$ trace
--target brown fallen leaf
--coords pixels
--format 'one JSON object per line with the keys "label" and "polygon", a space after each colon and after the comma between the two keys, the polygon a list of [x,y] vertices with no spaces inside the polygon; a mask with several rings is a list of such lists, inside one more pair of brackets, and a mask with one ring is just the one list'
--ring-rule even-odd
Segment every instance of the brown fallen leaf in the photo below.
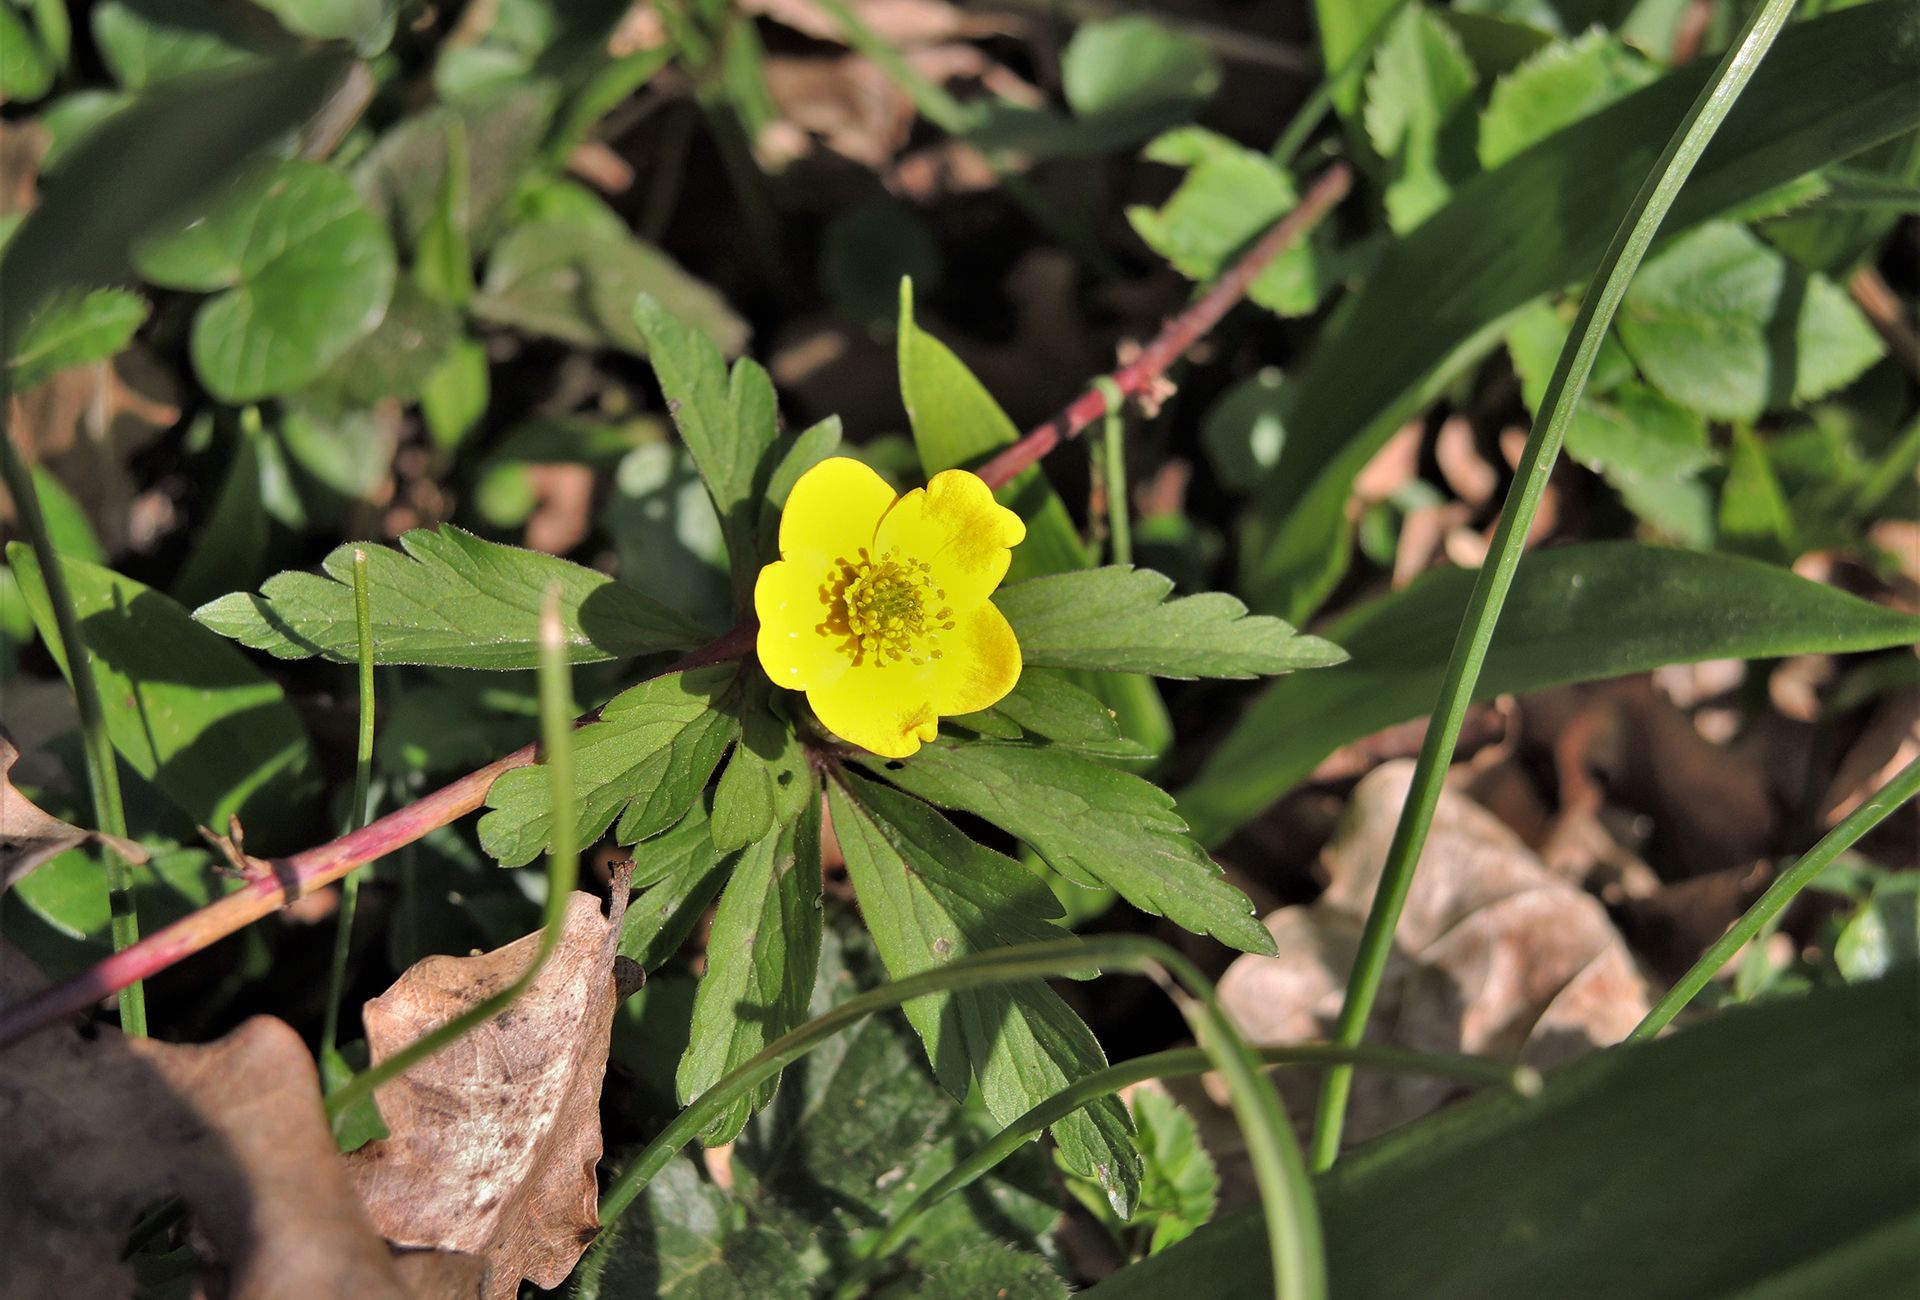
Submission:
{"label": "brown fallen leaf", "polygon": [[[1554,876],[1503,823],[1462,795],[1442,793],[1431,832],[1403,912],[1388,972],[1371,1024],[1370,1040],[1433,1051],[1464,1052],[1548,1068],[1623,1038],[1648,1009],[1647,988],[1623,941],[1596,900]],[[1265,919],[1280,955],[1237,958],[1218,985],[1222,1004],[1255,1043],[1278,1044],[1325,1039],[1337,1015],[1359,936],[1412,775],[1412,761],[1386,763],[1361,782],[1321,860],[1331,884],[1314,904],[1281,909]],[[1443,1080],[1359,1073],[1346,1132],[1356,1144],[1438,1107],[1459,1087]],[[1311,1116],[1317,1083],[1285,1073],[1279,1079],[1292,1115]]]}
{"label": "brown fallen leaf", "polygon": [[0,726],[0,891],[64,851],[88,843],[101,843],[130,863],[148,862],[149,854],[137,843],[100,832],[75,827],[39,808],[12,785],[11,772],[20,754],[5,726]]}
{"label": "brown fallen leaf", "polygon": [[[376,1226],[396,1246],[468,1253],[485,1262],[481,1294],[499,1300],[514,1296],[523,1277],[545,1288],[562,1283],[598,1230],[596,1165],[602,1153],[599,1102],[618,991],[614,961],[630,873],[617,874],[610,917],[591,894],[572,895],[559,944],[534,981],[506,1011],[376,1092],[376,1101],[391,1134],[347,1157],[353,1180]],[[540,942],[538,933],[473,958],[431,956],[411,966],[387,992],[366,1004],[363,1013],[371,1057],[376,1063],[497,992],[526,970]]]}
{"label": "brown fallen leaf", "polygon": [[[401,1300],[408,1295],[386,1247],[363,1215],[325,1119],[315,1066],[296,1032],[280,1020],[256,1016],[213,1044],[180,1045],[126,1037],[108,1028],[89,1041],[64,1028],[38,1034],[0,1056],[0,1109],[7,1137],[0,1144],[0,1238],[9,1243],[0,1276],[0,1298],[121,1297],[132,1293],[132,1273],[118,1258],[126,1235],[143,1209],[178,1195],[225,1265],[223,1293],[237,1300],[290,1300],[319,1296],[350,1296],[357,1300]],[[17,1000],[43,983],[23,955],[0,945],[0,1002]]]}

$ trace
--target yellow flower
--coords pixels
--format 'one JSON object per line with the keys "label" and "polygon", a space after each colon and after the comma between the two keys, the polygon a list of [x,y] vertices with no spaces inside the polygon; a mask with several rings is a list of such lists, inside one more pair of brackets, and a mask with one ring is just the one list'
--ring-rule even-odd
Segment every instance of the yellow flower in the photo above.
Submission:
{"label": "yellow flower", "polygon": [[857,460],[831,457],[808,471],[793,487],[779,525],[780,559],[762,568],[755,587],[758,658],[775,684],[804,692],[820,723],[841,738],[885,757],[905,757],[936,737],[938,716],[970,713],[993,705],[1013,688],[1023,667],[1018,642],[1006,619],[988,598],[1010,567],[1010,549],[1025,537],[1020,517],[997,504],[985,482],[969,471],[945,470],[926,486],[898,497],[879,475]]}

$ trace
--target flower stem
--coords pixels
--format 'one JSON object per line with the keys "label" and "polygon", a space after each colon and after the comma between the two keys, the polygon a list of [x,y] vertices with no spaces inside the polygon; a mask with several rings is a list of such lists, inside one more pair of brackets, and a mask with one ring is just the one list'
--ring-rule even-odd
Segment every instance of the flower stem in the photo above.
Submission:
{"label": "flower stem", "polygon": [[[353,553],[353,586],[357,629],[359,726],[357,742],[354,796],[348,817],[348,832],[363,828],[371,814],[370,797],[375,715],[374,649],[372,640],[367,552],[359,547]],[[351,873],[343,879],[329,977],[329,990],[320,1041],[323,1057],[337,1050],[339,1014],[343,996],[360,876]]]}
{"label": "flower stem", "polygon": [[1111,378],[1103,376],[1093,385],[1106,401],[1101,459],[1108,520],[1109,562],[1116,565],[1131,565],[1133,561],[1125,454],[1125,428],[1122,412],[1125,396]]}

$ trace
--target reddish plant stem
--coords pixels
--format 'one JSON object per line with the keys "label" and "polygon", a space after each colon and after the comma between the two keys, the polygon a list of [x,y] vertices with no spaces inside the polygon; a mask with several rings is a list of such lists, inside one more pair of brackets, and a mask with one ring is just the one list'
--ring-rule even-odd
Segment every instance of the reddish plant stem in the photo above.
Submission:
{"label": "reddish plant stem", "polygon": [[[535,763],[539,749],[532,743],[346,836],[267,864],[269,869],[240,889],[108,957],[86,971],[0,1011],[0,1049],[89,1008],[136,981],[150,977],[301,897],[409,844],[483,806],[489,786],[502,774]],[[1345,163],[1336,163],[1320,176],[1297,207],[1267,232],[1232,270],[1161,331],[1136,359],[1110,376],[1128,398],[1140,394],[1237,304],[1266,266],[1321,219],[1348,191],[1352,175]],[[996,489],[1105,415],[1105,398],[1092,388],[977,471]],[[730,661],[752,653],[756,628],[743,623],[662,671],[671,672]],[[592,722],[598,711],[578,720]]]}

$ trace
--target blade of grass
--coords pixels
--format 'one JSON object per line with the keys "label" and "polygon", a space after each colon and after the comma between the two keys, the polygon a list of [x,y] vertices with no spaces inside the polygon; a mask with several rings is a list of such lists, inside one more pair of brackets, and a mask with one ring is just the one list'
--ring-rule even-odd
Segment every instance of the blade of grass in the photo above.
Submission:
{"label": "blade of grass", "polygon": [[[920,1217],[947,1196],[975,1182],[1057,1121],[1090,1102],[1145,1080],[1189,1077],[1209,1070],[1209,1057],[1198,1048],[1171,1050],[1136,1058],[1089,1075],[1019,1117],[914,1198],[864,1254],[837,1293],[837,1300],[853,1300],[885,1261],[909,1240]],[[1541,1085],[1540,1075],[1529,1067],[1508,1066],[1480,1058],[1373,1046],[1343,1047],[1324,1043],[1256,1048],[1261,1067],[1323,1067],[1342,1064],[1400,1074],[1447,1078],[1469,1083],[1502,1086],[1527,1097],[1537,1094]]]}
{"label": "blade of grass", "polygon": [[1276,1091],[1261,1074],[1258,1059],[1218,1007],[1207,979],[1185,957],[1165,944],[1143,936],[1107,935],[1017,946],[974,955],[861,993],[792,1031],[728,1074],[680,1113],[610,1185],[599,1204],[603,1228],[621,1216],[672,1157],[736,1099],[862,1018],[924,995],[1024,980],[1084,974],[1090,970],[1124,970],[1169,975],[1192,996],[1180,1005],[1211,1067],[1222,1073],[1255,1170],[1268,1231],[1276,1298],[1316,1297],[1325,1295],[1325,1267],[1313,1190]]}
{"label": "blade of grass", "polygon": [[1118,384],[1108,375],[1095,380],[1094,388],[1104,399],[1106,406],[1101,454],[1109,529],[1109,564],[1132,565],[1133,557],[1130,524],[1130,505],[1127,492],[1123,410],[1124,396]]}
{"label": "blade of grass", "polygon": [[1762,896],[1703,954],[1693,967],[1665,994],[1628,1036],[1628,1042],[1654,1038],[1708,984],[1723,966],[1840,854],[1920,792],[1920,758],[1914,759],[1823,837],[1812,849],[1779,874]]}
{"label": "blade of grass", "polygon": [[553,798],[553,828],[547,875],[548,889],[540,941],[530,963],[516,979],[489,998],[425,1034],[380,1063],[355,1075],[325,1099],[330,1121],[399,1076],[508,1008],[533,982],[558,945],[570,898],[578,877],[578,833],[570,802],[573,780],[572,728],[575,711],[564,632],[559,610],[558,587],[549,590],[543,602],[540,626],[539,706],[544,747]]}
{"label": "blade of grass", "polygon": [[[1361,939],[1333,1038],[1350,1046],[1360,1042],[1385,971],[1397,925],[1474,688],[1548,478],[1604,338],[1632,278],[1678,192],[1788,18],[1793,0],[1769,0],[1757,8],[1674,134],[1625,215],[1592,280],[1557,363],[1502,510],[1488,556],[1478,574],[1451,656]],[[1327,1169],[1337,1157],[1352,1078],[1350,1068],[1334,1067],[1323,1081],[1312,1147],[1315,1171]]]}
{"label": "blade of grass", "polygon": [[[359,722],[353,800],[346,829],[349,833],[364,827],[371,818],[371,782],[375,716],[375,687],[367,554],[364,549],[356,549],[353,556],[353,581],[358,647]],[[323,1058],[337,1050],[337,1034],[360,877],[357,873],[347,876],[341,883],[341,897],[329,975],[329,989],[320,1042]]]}
{"label": "blade of grass", "polygon": [[[4,411],[12,405],[0,394],[0,469],[42,573],[70,676],[80,720],[84,762],[97,829],[119,840],[127,839],[127,827],[117,766],[98,683],[63,566],[49,531],[33,477],[12,438]],[[139,926],[133,891],[132,866],[108,842],[101,845],[109,901],[111,942],[118,953],[139,942]],[[136,981],[117,991],[121,1030],[130,1035],[143,1036],[148,1032],[143,984]]]}

